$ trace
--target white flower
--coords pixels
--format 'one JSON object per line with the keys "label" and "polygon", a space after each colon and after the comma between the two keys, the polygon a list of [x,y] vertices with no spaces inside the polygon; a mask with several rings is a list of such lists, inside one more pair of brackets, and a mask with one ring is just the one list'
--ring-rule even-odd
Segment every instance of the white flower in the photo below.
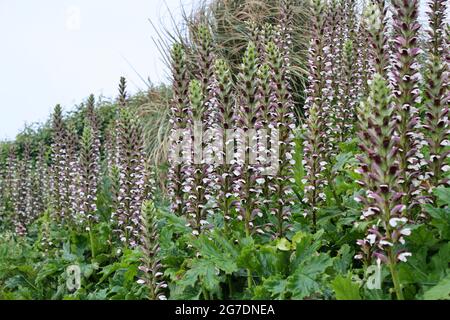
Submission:
{"label": "white flower", "polygon": [[407,262],[407,257],[412,256],[412,253],[408,252],[402,252],[404,253],[400,253],[398,256],[398,260],[402,261],[403,262]]}
{"label": "white flower", "polygon": [[368,208],[367,210],[363,211],[363,215],[364,217],[368,217],[376,214],[376,211],[373,210],[373,208]]}
{"label": "white flower", "polygon": [[390,242],[385,240],[381,240],[380,243],[381,245],[388,246],[392,246],[394,245]]}
{"label": "white flower", "polygon": [[136,281],[138,282],[136,283],[141,284],[145,284],[145,280],[141,279],[140,279]]}
{"label": "white flower", "polygon": [[408,221],[407,218],[403,217],[404,218],[391,218],[389,222],[389,223],[392,227],[396,227],[399,222],[406,223]]}
{"label": "white flower", "polygon": [[411,229],[407,228],[403,229],[400,231],[401,234],[407,236],[411,235]]}
{"label": "white flower", "polygon": [[376,235],[374,234],[369,234],[366,238],[368,239],[370,244],[373,245],[375,243],[376,239]]}

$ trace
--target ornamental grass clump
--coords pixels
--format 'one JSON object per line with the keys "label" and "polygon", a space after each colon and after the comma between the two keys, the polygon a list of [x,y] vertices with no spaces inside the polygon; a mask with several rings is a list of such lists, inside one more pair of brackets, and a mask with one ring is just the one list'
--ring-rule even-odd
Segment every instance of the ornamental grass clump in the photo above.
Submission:
{"label": "ornamental grass clump", "polygon": [[409,235],[411,231],[406,225],[408,221],[407,207],[403,202],[404,194],[399,180],[402,175],[401,167],[400,146],[400,138],[397,134],[398,126],[395,117],[395,112],[391,100],[391,93],[387,83],[380,74],[376,74],[372,82],[370,94],[367,102],[363,104],[360,116],[358,136],[360,140],[360,148],[363,152],[358,158],[361,167],[357,170],[362,176],[360,183],[363,187],[365,193],[355,199],[364,204],[364,209],[360,220],[369,221],[367,237],[357,242],[363,251],[355,257],[363,260],[369,265],[373,259],[385,263],[389,268],[398,300],[403,298],[402,288],[399,281],[397,266],[398,262],[406,260],[411,254],[404,249],[405,242],[404,237]]}

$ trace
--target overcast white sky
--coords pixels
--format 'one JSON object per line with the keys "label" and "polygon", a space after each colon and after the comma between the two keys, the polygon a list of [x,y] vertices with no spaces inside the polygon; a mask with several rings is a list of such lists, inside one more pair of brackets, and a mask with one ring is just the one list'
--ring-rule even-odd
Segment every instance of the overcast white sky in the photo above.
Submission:
{"label": "overcast white sky", "polygon": [[166,80],[166,70],[159,53],[152,40],[157,35],[148,20],[152,20],[154,24],[170,26],[171,21],[168,9],[179,19],[182,3],[188,12],[197,0],[18,0],[0,0],[0,139],[11,139],[28,123],[46,121],[55,104],[60,103],[66,111],[79,103],[91,93],[113,98],[117,93],[117,84],[120,76],[125,76],[129,81],[129,92],[146,86],[132,68],[145,78],[149,77],[153,83],[158,83]]}
{"label": "overcast white sky", "polygon": [[193,0],[36,0],[0,0],[0,140],[13,138],[28,123],[45,121],[56,103],[61,103],[65,111],[69,110],[91,93],[114,97],[117,93],[118,80],[123,74],[129,81],[129,92],[146,86],[133,69],[134,68],[144,79],[150,78],[154,84],[167,80],[167,73],[158,51],[151,38],[158,36],[148,20],[150,19],[157,25],[163,24],[170,27],[171,19],[167,6],[179,20],[182,3],[189,12]]}

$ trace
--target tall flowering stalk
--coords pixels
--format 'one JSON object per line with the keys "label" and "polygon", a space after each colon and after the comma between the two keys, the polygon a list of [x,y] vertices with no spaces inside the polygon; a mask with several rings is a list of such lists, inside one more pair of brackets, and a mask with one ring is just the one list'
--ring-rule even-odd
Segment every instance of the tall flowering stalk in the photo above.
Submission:
{"label": "tall flowering stalk", "polygon": [[357,47],[356,42],[357,38],[355,34],[356,20],[354,1],[332,1],[328,7],[328,18],[326,22],[325,44],[324,51],[326,61],[325,64],[326,84],[325,97],[327,98],[323,107],[326,114],[329,109],[329,114],[327,117],[327,134],[330,138],[327,144],[330,158],[336,154],[339,141],[340,142],[346,141],[350,135],[354,130],[354,124],[356,120],[356,106],[358,99],[358,85],[359,71],[357,61]]}
{"label": "tall flowering stalk", "polygon": [[[293,2],[292,0],[281,0],[280,4],[279,23],[277,27],[276,33],[273,40],[278,46],[283,61],[282,65],[284,66],[286,70],[290,69],[291,65],[291,53],[293,45],[292,39],[294,19]],[[272,40],[270,36],[270,28],[266,28],[266,32],[268,33],[265,38],[266,38],[266,43],[268,43]],[[289,76],[287,71],[285,76]]]}
{"label": "tall flowering stalk", "polygon": [[96,203],[100,171],[100,141],[97,118],[94,107],[94,97],[91,95],[88,100],[86,111],[86,121],[82,136],[80,145],[79,168],[79,179],[78,200],[80,223],[86,227],[86,229],[90,231],[92,227],[92,223],[94,223],[99,219],[96,215],[97,207]]}
{"label": "tall flowering stalk", "polygon": [[183,188],[184,174],[183,176],[182,155],[181,149],[183,142],[183,134],[188,124],[189,114],[189,110],[188,91],[189,81],[185,50],[181,44],[175,44],[172,49],[171,55],[172,59],[172,83],[173,97],[171,103],[171,115],[170,120],[171,128],[169,140],[170,140],[169,160],[170,166],[168,173],[168,192],[171,199],[171,210],[180,216],[184,214],[185,210],[185,204]]}
{"label": "tall flowering stalk", "polygon": [[369,81],[372,77],[374,72],[372,66],[370,62],[372,59],[372,52],[370,44],[371,43],[369,29],[371,25],[366,19],[362,18],[359,22],[356,38],[357,53],[357,57],[358,77],[359,75],[358,83],[358,87],[361,89],[358,95],[360,100],[365,97],[369,95]]}
{"label": "tall flowering stalk", "polygon": [[84,129],[81,141],[80,160],[80,172],[78,195],[80,222],[89,231],[91,242],[92,257],[95,257],[95,253],[92,229],[93,223],[98,222],[97,211],[97,203],[98,179],[100,172],[99,167],[100,157],[98,148],[96,146],[94,131],[88,123]]}
{"label": "tall flowering stalk", "polygon": [[54,110],[52,122],[52,161],[51,170],[52,180],[51,178],[52,217],[59,223],[63,222],[68,215],[68,204],[66,200],[68,196],[68,192],[65,186],[68,178],[66,175],[66,167],[68,166],[67,157],[66,135],[67,135],[65,124],[62,115],[62,110],[59,104],[57,105]]}
{"label": "tall flowering stalk", "polygon": [[325,43],[325,31],[326,23],[325,19],[326,5],[324,1],[320,0],[313,0],[313,11],[312,34],[309,52],[308,64],[310,70],[308,79],[309,83],[307,91],[306,107],[308,116],[303,127],[305,131],[303,146],[303,150],[304,156],[302,162],[305,169],[305,176],[303,180],[304,185],[304,195],[303,202],[307,204],[309,209],[306,214],[311,215],[314,228],[316,226],[317,212],[320,203],[326,199],[323,189],[327,182],[323,174],[326,169],[327,163],[325,160],[326,148],[326,121],[323,113],[326,102],[325,90],[326,86]]}
{"label": "tall flowering stalk", "polygon": [[342,135],[342,130],[341,125],[345,120],[343,112],[345,106],[343,104],[343,79],[342,72],[343,60],[344,22],[343,5],[341,1],[331,1],[325,8],[326,17],[324,22],[322,38],[323,54],[324,63],[323,68],[325,83],[323,90],[323,99],[320,112],[328,115],[322,118],[326,121],[324,128],[326,134],[329,138],[326,142],[328,156],[335,156],[337,145]]}
{"label": "tall flowering stalk", "polygon": [[7,159],[2,159],[0,162],[0,222],[2,222],[6,219],[7,209],[8,190],[7,173]]}
{"label": "tall flowering stalk", "polygon": [[[262,202],[265,213],[276,213],[273,203],[277,188],[274,184],[276,173],[269,170],[271,165],[278,165],[279,159],[279,148],[277,119],[278,95],[275,95],[274,82],[272,69],[268,63],[264,63],[259,67],[258,72],[259,87],[258,88],[258,106],[261,116],[259,124],[262,130],[258,137],[262,140],[258,147],[258,155],[262,160],[262,164],[264,171],[264,181],[262,187]],[[273,51],[277,51],[273,42],[269,42]],[[267,45],[264,51],[267,52]],[[272,164],[272,161],[277,162]]]}
{"label": "tall flowering stalk", "polygon": [[357,106],[359,102],[359,93],[361,89],[358,81],[360,77],[358,66],[357,35],[357,13],[356,2],[351,0],[346,0],[343,5],[344,15],[344,30],[345,40],[343,44],[343,60],[342,71],[344,87],[343,100],[344,108],[343,112],[345,121],[344,119],[342,126],[341,141],[346,141],[355,131],[355,126],[357,119]]}
{"label": "tall flowering stalk", "polygon": [[404,238],[412,232],[404,225],[409,221],[405,216],[406,205],[402,203],[403,193],[398,181],[402,174],[399,161],[400,143],[400,138],[396,133],[398,129],[395,117],[395,110],[392,105],[391,98],[391,93],[387,83],[380,74],[376,74],[372,82],[368,101],[364,104],[359,117],[360,123],[360,130],[358,134],[360,141],[360,147],[363,153],[358,158],[360,165],[358,171],[363,177],[360,182],[366,193],[362,196],[357,196],[356,201],[364,203],[364,210],[361,219],[372,222],[366,238],[358,241],[363,251],[355,257],[369,262],[373,256],[375,259],[387,264],[390,270],[398,299],[403,299],[403,295],[397,272],[397,262],[406,260],[411,254],[403,250]]}
{"label": "tall flowering stalk", "polygon": [[104,152],[105,154],[105,166],[106,166],[104,170],[110,184],[110,196],[111,200],[110,203],[111,217],[113,218],[117,215],[117,211],[119,203],[118,199],[119,195],[120,181],[120,177],[118,163],[118,154],[117,131],[117,119],[114,119],[107,128],[105,136]]}
{"label": "tall flowering stalk", "polygon": [[210,85],[213,78],[214,66],[214,55],[212,34],[210,30],[208,25],[204,24],[200,24],[194,33],[195,55],[196,66],[198,69],[198,73],[194,76],[200,81],[203,95],[205,100],[208,98],[208,90]]}
{"label": "tall flowering stalk", "polygon": [[[285,221],[289,220],[291,207],[293,203],[291,183],[293,179],[293,171],[292,167],[294,163],[293,157],[293,153],[295,121],[292,98],[290,90],[289,64],[287,56],[283,57],[280,51],[273,43],[269,42],[267,49],[267,58],[271,71],[272,80],[270,84],[273,88],[273,108],[271,108],[274,117],[271,119],[269,127],[278,134],[278,141],[276,141],[278,148],[278,158],[277,168],[274,176],[273,183],[277,200],[272,211],[277,218],[277,235],[281,237],[284,235],[285,227]],[[269,136],[272,138],[272,131]]]}
{"label": "tall flowering stalk", "polygon": [[6,160],[4,164],[4,169],[2,172],[2,183],[1,187],[2,201],[0,208],[0,219],[5,220],[9,217],[6,215],[10,212],[13,206],[12,204],[14,200],[12,194],[14,187],[14,176],[17,169],[17,162],[16,149],[13,145],[8,147],[7,153]]}
{"label": "tall flowering stalk", "polygon": [[223,213],[224,217],[227,221],[231,219],[231,206],[233,193],[232,186],[232,159],[234,151],[234,139],[232,133],[235,126],[235,106],[234,85],[230,68],[226,61],[218,58],[215,63],[215,76],[217,83],[217,103],[219,111],[218,116],[219,136],[222,140],[221,147],[222,147],[220,160],[222,162],[217,171],[219,182],[218,180],[219,189],[217,198],[219,208]]}
{"label": "tall flowering stalk", "polygon": [[66,203],[68,204],[69,214],[67,221],[70,225],[71,228],[76,226],[80,209],[79,192],[81,182],[80,179],[80,143],[77,130],[74,124],[70,123],[67,128],[66,144],[67,148],[67,164],[64,169],[66,178],[63,186],[67,193]]}
{"label": "tall flowering stalk", "polygon": [[[199,26],[197,34],[197,38],[199,70],[199,78],[201,83],[204,109],[193,122],[194,126],[201,125],[202,129],[202,140],[201,144],[202,148],[202,158],[201,169],[203,173],[203,183],[205,187],[205,201],[211,203],[207,205],[211,207],[208,211],[213,212],[215,205],[212,200],[216,197],[219,188],[217,170],[217,163],[220,157],[220,130],[218,122],[220,115],[220,111],[218,105],[218,85],[214,73],[215,56],[214,45],[214,41],[211,30],[205,23]],[[194,109],[191,114],[195,114]]]}
{"label": "tall flowering stalk", "polygon": [[[101,126],[99,118],[97,112],[95,108],[95,98],[92,93],[87,100],[86,111],[86,119],[87,125],[91,128],[92,138],[92,149],[94,154],[98,157],[98,161],[100,161],[101,147],[101,139],[100,126]],[[97,170],[100,170],[99,165],[101,164],[97,163]]]}
{"label": "tall flowering stalk", "polygon": [[387,28],[386,13],[387,7],[384,1],[378,1],[376,2],[370,2],[365,8],[363,21],[367,28],[370,46],[372,50],[371,57],[373,58],[371,62],[375,72],[388,79],[388,75],[390,63],[388,38],[387,33],[388,32]]}
{"label": "tall flowering stalk", "polygon": [[148,298],[152,300],[165,300],[167,299],[164,293],[164,289],[167,288],[167,284],[162,280],[163,275],[161,262],[158,256],[160,250],[159,241],[159,233],[157,225],[158,224],[157,215],[157,211],[152,201],[146,201],[143,205],[141,220],[141,247],[143,254],[139,268],[143,273],[142,278],[138,280],[138,283],[147,285],[148,291]]}
{"label": "tall flowering stalk", "polygon": [[189,98],[191,113],[191,123],[194,125],[187,129],[191,136],[191,140],[188,144],[191,148],[190,159],[184,168],[185,179],[184,190],[187,194],[187,210],[190,226],[193,230],[194,235],[198,235],[207,223],[207,206],[206,189],[209,183],[209,177],[208,168],[205,164],[205,160],[203,156],[205,145],[202,138],[203,130],[203,126],[206,115],[205,111],[206,107],[204,103],[201,82],[197,80],[191,80],[189,87]]}
{"label": "tall flowering stalk", "polygon": [[343,53],[343,63],[342,74],[344,81],[343,80],[342,103],[342,112],[341,110],[342,117],[339,126],[340,137],[339,141],[342,142],[346,141],[354,131],[354,127],[356,120],[356,108],[358,100],[357,73],[357,67],[354,46],[354,41],[349,40],[344,44]]}
{"label": "tall flowering stalk", "polygon": [[117,212],[117,219],[119,228],[120,240],[127,246],[136,247],[139,242],[139,229],[141,217],[141,210],[144,197],[145,170],[145,162],[143,140],[142,128],[139,120],[129,107],[128,105],[126,87],[126,79],[121,77],[119,87],[119,96],[120,112],[117,124],[118,163],[119,179],[118,207]]}
{"label": "tall flowering stalk", "polygon": [[36,166],[37,184],[36,189],[39,195],[38,205],[38,209],[40,213],[44,212],[48,207],[50,203],[50,199],[51,195],[50,193],[51,187],[51,180],[49,167],[47,161],[47,150],[44,144],[39,145],[39,149],[36,161]]}
{"label": "tall flowering stalk", "polygon": [[14,209],[13,222],[15,226],[15,232],[20,236],[25,236],[27,233],[27,226],[32,219],[34,213],[33,205],[32,184],[31,175],[32,173],[30,147],[29,142],[26,142],[24,146],[22,159],[18,163],[17,169],[14,176],[14,186],[12,191],[12,195],[14,199]]}
{"label": "tall flowering stalk", "polygon": [[420,26],[418,19],[418,0],[393,0],[392,4],[394,12],[395,60],[393,70],[393,80],[395,88],[394,95],[394,103],[396,103],[398,123],[398,131],[400,139],[400,154],[401,160],[400,165],[401,173],[400,180],[405,197],[403,199],[405,205],[414,206],[419,201],[419,197],[421,193],[420,186],[421,181],[419,175],[422,164],[420,150],[422,138],[418,129],[420,125],[419,121],[417,105],[419,96],[418,79],[419,75],[418,68],[419,67],[417,58],[420,52],[418,45],[418,33]]}
{"label": "tall flowering stalk", "polygon": [[258,60],[256,48],[254,43],[250,42],[244,54],[244,55],[237,81],[238,91],[238,109],[236,113],[236,121],[237,128],[235,136],[237,146],[235,163],[233,167],[234,183],[233,191],[239,200],[235,203],[238,213],[238,220],[243,221],[246,234],[250,235],[254,226],[254,219],[259,215],[261,215],[261,211],[258,205],[260,190],[261,173],[256,160],[257,151],[257,136],[255,130],[255,126],[260,117],[257,101],[258,80],[257,76],[258,66],[257,62]]}
{"label": "tall flowering stalk", "polygon": [[447,160],[449,153],[450,138],[449,137],[448,105],[449,101],[449,74],[448,65],[442,58],[445,48],[444,38],[445,36],[445,19],[446,1],[440,0],[434,0],[429,3],[430,11],[429,17],[430,25],[429,35],[430,41],[424,77],[425,110],[424,133],[429,149],[429,154],[427,170],[427,177],[431,181],[429,192],[435,187],[448,183],[446,173],[450,168],[447,164]]}

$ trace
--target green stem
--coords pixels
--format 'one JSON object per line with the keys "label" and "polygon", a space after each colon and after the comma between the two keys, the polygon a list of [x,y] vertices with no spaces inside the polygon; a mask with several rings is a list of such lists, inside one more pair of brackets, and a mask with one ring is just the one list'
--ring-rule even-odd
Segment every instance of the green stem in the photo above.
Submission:
{"label": "green stem", "polygon": [[404,298],[403,294],[398,275],[396,268],[395,258],[392,254],[392,250],[390,250],[389,255],[389,259],[390,259],[389,263],[389,267],[391,275],[394,285],[394,287],[396,294],[398,300],[404,300]]}
{"label": "green stem", "polygon": [[228,279],[229,295],[229,298],[232,298],[233,294],[233,289],[232,285],[231,276],[229,276]]}
{"label": "green stem", "polygon": [[90,222],[89,223],[89,233],[90,241],[91,253],[92,259],[94,259],[96,255],[95,252],[94,238],[93,237],[92,226]]}
{"label": "green stem", "polygon": [[205,300],[210,300],[209,294],[205,287],[203,285],[202,287],[202,293],[204,297]]}

